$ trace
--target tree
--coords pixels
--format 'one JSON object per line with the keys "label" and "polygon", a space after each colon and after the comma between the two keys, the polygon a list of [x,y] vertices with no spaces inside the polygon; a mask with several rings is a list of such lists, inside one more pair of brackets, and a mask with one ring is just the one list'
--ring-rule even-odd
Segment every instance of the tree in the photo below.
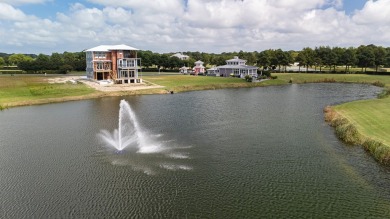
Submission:
{"label": "tree", "polygon": [[38,69],[41,70],[49,70],[50,68],[51,67],[49,61],[50,63],[50,57],[46,55],[42,54],[39,54],[35,60],[35,64],[36,64]]}
{"label": "tree", "polygon": [[183,66],[183,64],[182,60],[181,60],[177,57],[169,57],[167,61],[167,66],[165,67],[169,67],[171,69],[175,68],[179,68],[179,67]]}
{"label": "tree", "polygon": [[206,65],[210,64],[211,60],[211,55],[207,53],[201,53],[201,57],[203,58],[199,59],[204,62],[204,66],[208,66]]}
{"label": "tree", "polygon": [[50,56],[48,68],[50,70],[59,70],[61,66],[65,65],[64,64],[63,57],[58,53],[52,53],[52,55]]}
{"label": "tree", "polygon": [[374,52],[375,61],[374,61],[376,72],[378,72],[378,67],[386,64],[386,51],[383,47],[379,46],[373,48]]}
{"label": "tree", "polygon": [[160,67],[158,68],[162,67],[165,68],[169,68],[170,64],[169,66],[169,58],[170,58],[168,54],[164,54],[160,55],[160,57],[158,61],[158,64],[156,64]]}
{"label": "tree", "polygon": [[4,66],[5,64],[5,59],[4,61],[3,57],[0,57],[0,66]]}
{"label": "tree", "polygon": [[310,66],[312,66],[315,62],[315,54],[314,50],[308,47],[306,47],[298,54],[297,59],[297,60],[300,64],[300,66],[306,66],[306,72],[308,72],[309,65]]}
{"label": "tree", "polygon": [[58,69],[59,73],[65,74],[72,70],[73,68],[72,66],[67,64],[64,64],[58,67],[60,68]]}
{"label": "tree", "polygon": [[271,64],[277,66],[278,66],[279,72],[281,71],[281,65],[283,61],[284,57],[284,54],[282,50],[280,49],[278,49],[274,51],[274,54],[272,58]]}
{"label": "tree", "polygon": [[314,53],[314,58],[315,66],[315,70],[317,70],[317,65],[320,69],[320,73],[322,69],[323,61],[321,55],[321,46],[320,48],[316,47],[315,46]]}
{"label": "tree", "polygon": [[34,59],[29,56],[27,56],[23,54],[11,54],[13,55],[9,56],[8,61],[10,65],[18,65],[19,62],[26,61],[30,61]]}
{"label": "tree", "polygon": [[272,50],[267,50],[263,51],[259,53],[258,52],[257,63],[258,65],[263,67],[263,69],[267,69],[271,64],[272,52]]}
{"label": "tree", "polygon": [[390,67],[390,47],[388,47],[384,50],[386,50],[386,58],[385,59],[386,61],[385,65],[386,67]]}
{"label": "tree", "polygon": [[256,65],[257,63],[257,57],[256,59],[257,52],[250,52],[252,53],[247,53],[245,59],[247,60],[247,64],[250,65]]}
{"label": "tree", "polygon": [[362,72],[364,68],[365,73],[367,71],[367,67],[376,65],[375,64],[375,56],[373,47],[371,47],[362,45],[358,47],[357,52],[358,66],[362,68]]}
{"label": "tree", "polygon": [[73,65],[74,70],[79,71],[85,71],[86,69],[86,53],[84,52],[78,52],[74,54],[76,59],[74,64]]}
{"label": "tree", "polygon": [[332,66],[336,65],[338,61],[338,59],[337,55],[333,49],[328,46],[322,48],[322,60],[325,65],[329,67],[329,71],[331,71]]}
{"label": "tree", "polygon": [[227,64],[226,63],[226,59],[221,55],[219,55],[217,56],[212,59],[212,63],[209,64],[217,65],[218,66]]}
{"label": "tree", "polygon": [[141,62],[142,66],[143,66],[147,68],[153,65],[153,52],[148,50],[149,51],[139,51],[138,53],[138,57],[141,58],[142,64]]}
{"label": "tree", "polygon": [[334,57],[333,61],[332,65],[333,63],[333,71],[336,72],[336,66],[339,65],[343,65],[344,63],[342,61],[342,57],[345,51],[345,49],[340,47],[333,47],[332,49],[332,53]]}
{"label": "tree", "polygon": [[68,71],[71,71],[75,69],[76,60],[76,57],[74,53],[66,52],[64,52],[63,55],[63,64],[66,65],[70,66],[73,68]]}
{"label": "tree", "polygon": [[345,64],[345,72],[349,72],[349,67],[355,65],[357,61],[356,54],[356,49],[353,48],[353,47],[349,47],[351,48],[346,49],[343,54],[341,58],[341,61],[344,66]]}

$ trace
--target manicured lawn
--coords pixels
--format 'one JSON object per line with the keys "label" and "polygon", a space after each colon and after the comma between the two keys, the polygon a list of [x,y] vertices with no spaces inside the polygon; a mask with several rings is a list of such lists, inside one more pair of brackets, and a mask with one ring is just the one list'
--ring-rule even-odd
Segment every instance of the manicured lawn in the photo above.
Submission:
{"label": "manicured lawn", "polygon": [[90,94],[96,91],[94,89],[90,88],[83,84],[72,84],[68,83],[64,84],[51,84],[46,81],[50,76],[45,77],[43,76],[38,76],[18,75],[12,76],[8,75],[4,75],[0,77],[0,105],[5,107],[14,103],[18,102],[34,100],[42,99],[55,98],[70,96],[80,96]]}
{"label": "manicured lawn", "polygon": [[334,107],[335,110],[342,115],[352,122],[357,127],[361,134],[380,141],[389,146],[390,146],[390,98],[383,99],[378,99],[370,100],[358,101],[347,103],[340,105]]}
{"label": "manicured lawn", "polygon": [[238,83],[245,83],[245,81],[241,79],[237,78],[227,78],[217,77],[203,76],[181,75],[153,75],[151,76],[143,76],[144,79],[153,83],[155,83],[170,88],[182,86],[197,86],[215,84],[224,84],[229,83],[227,84]]}
{"label": "manicured lawn", "polygon": [[390,76],[375,75],[357,74],[318,74],[296,73],[275,73],[271,75],[278,76],[278,79],[287,82],[291,79],[293,83],[300,83],[321,82],[326,81],[330,82],[332,81],[336,82],[359,83],[373,83],[378,81],[384,83],[385,85],[390,87]]}
{"label": "manicured lawn", "polygon": [[203,76],[181,75],[178,74],[174,75],[160,75],[151,75],[143,76],[143,79],[156,84],[164,86],[168,90],[172,90],[177,92],[193,90],[217,89],[226,88],[252,87],[259,86],[275,85],[286,84],[286,82],[279,80],[270,80],[259,83],[251,83],[247,82],[243,79],[237,78],[227,78],[223,77]]}

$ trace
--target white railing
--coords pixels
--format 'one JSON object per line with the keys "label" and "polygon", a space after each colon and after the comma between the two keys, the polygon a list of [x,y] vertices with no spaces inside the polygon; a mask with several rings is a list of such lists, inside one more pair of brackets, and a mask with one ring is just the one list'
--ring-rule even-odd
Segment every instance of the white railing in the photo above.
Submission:
{"label": "white railing", "polygon": [[118,68],[134,68],[138,67],[138,62],[139,58],[127,58],[123,59],[119,59],[117,62]]}

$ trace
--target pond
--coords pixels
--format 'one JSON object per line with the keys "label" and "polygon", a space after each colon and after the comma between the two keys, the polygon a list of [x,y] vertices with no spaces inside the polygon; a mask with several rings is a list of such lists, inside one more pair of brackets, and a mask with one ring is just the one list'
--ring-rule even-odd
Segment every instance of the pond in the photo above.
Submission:
{"label": "pond", "polygon": [[[348,146],[339,141],[331,128],[324,122],[323,111],[324,106],[360,99],[373,98],[381,89],[368,85],[344,84],[306,84],[272,87],[200,91],[167,95],[156,95],[113,97],[45,105],[14,108],[0,112],[0,218],[7,218],[271,218],[347,218],[390,217],[390,169],[381,166],[359,147]],[[118,151],[101,138],[102,129],[112,134],[118,128],[119,104],[124,98],[130,105],[146,143],[154,146],[145,151],[129,149]]]}

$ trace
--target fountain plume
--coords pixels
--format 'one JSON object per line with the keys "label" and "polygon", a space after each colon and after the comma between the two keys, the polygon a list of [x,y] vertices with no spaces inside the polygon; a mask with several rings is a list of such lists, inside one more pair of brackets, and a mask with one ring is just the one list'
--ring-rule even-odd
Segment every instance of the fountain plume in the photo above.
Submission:
{"label": "fountain plume", "polygon": [[99,137],[103,140],[106,145],[110,147],[114,147],[117,151],[121,151],[125,149],[133,149],[141,153],[150,153],[157,152],[162,148],[150,139],[148,139],[146,135],[140,126],[135,114],[128,103],[124,100],[121,100],[120,105],[118,125],[118,129],[115,129],[111,134],[108,130],[103,130],[99,133]]}

